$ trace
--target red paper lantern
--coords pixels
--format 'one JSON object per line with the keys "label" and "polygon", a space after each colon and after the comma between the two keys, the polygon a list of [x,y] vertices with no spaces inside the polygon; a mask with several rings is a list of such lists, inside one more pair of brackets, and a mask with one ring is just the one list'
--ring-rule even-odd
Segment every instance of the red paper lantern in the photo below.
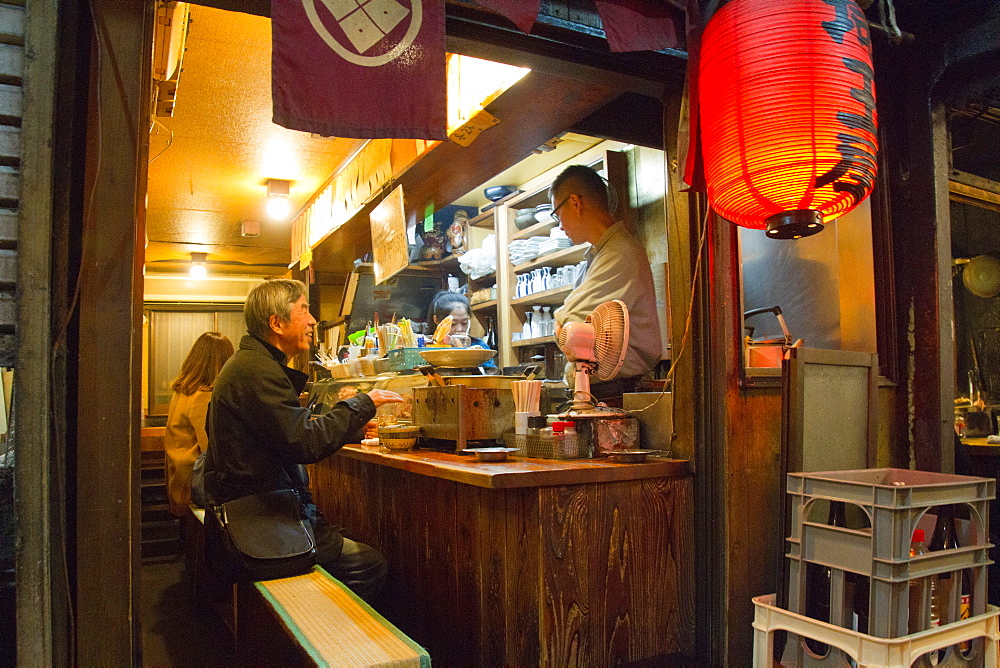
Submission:
{"label": "red paper lantern", "polygon": [[796,238],[820,231],[823,224],[853,209],[870,194],[876,174],[877,137],[873,73],[868,26],[863,12],[854,0],[731,0],[713,15],[703,31],[699,69],[699,88],[704,160],[709,202],[716,212],[741,226],[767,230],[768,237]]}

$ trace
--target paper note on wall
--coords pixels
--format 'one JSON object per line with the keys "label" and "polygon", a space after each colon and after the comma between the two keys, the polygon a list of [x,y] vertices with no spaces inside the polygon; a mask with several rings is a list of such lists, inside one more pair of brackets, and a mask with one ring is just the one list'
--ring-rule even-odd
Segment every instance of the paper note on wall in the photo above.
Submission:
{"label": "paper note on wall", "polygon": [[452,132],[449,136],[449,140],[455,143],[465,147],[469,146],[483,131],[492,127],[498,124],[500,120],[484,110],[481,110]]}

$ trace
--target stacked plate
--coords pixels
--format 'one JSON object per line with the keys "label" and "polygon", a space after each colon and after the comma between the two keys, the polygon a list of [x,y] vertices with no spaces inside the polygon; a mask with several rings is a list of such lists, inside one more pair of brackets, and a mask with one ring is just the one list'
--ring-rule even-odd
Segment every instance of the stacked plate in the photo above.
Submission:
{"label": "stacked plate", "polygon": [[564,234],[560,236],[551,236],[540,243],[538,249],[539,255],[543,255],[557,250],[571,247],[572,243],[568,237]]}
{"label": "stacked plate", "polygon": [[515,240],[508,245],[508,253],[512,264],[516,266],[535,258],[540,254],[539,247],[542,242],[547,241],[549,237],[538,236],[527,239]]}

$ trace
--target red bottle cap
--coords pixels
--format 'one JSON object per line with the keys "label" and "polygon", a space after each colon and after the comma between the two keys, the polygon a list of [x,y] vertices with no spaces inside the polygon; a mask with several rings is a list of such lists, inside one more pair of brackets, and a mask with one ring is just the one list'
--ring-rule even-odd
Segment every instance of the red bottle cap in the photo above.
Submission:
{"label": "red bottle cap", "polygon": [[575,427],[574,423],[570,421],[559,421],[551,423],[551,427],[554,432],[563,432],[568,427]]}
{"label": "red bottle cap", "polygon": [[925,533],[923,529],[917,529],[913,531],[912,542],[924,542],[925,538]]}

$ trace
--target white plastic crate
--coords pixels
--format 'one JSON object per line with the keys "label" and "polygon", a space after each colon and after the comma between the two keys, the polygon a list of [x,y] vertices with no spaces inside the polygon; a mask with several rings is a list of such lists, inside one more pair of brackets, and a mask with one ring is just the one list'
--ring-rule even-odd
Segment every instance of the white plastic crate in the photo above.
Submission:
{"label": "white plastic crate", "polygon": [[974,654],[967,660],[953,649],[944,659],[948,666],[968,666],[972,668],[993,668],[997,666],[997,644],[1000,639],[998,624],[999,608],[987,605],[987,611],[983,614],[926,631],[895,638],[878,638],[809,618],[780,608],[775,605],[775,594],[756,597],[752,600],[755,606],[753,668],[773,668],[774,632],[783,630],[802,638],[807,638],[827,644],[831,649],[825,659],[815,659],[804,649],[802,640],[796,641],[790,652],[786,651],[781,665],[801,668],[806,665],[825,666],[847,666],[844,654],[856,663],[859,668],[910,668],[917,659],[926,653],[951,647],[966,641],[973,641]]}

